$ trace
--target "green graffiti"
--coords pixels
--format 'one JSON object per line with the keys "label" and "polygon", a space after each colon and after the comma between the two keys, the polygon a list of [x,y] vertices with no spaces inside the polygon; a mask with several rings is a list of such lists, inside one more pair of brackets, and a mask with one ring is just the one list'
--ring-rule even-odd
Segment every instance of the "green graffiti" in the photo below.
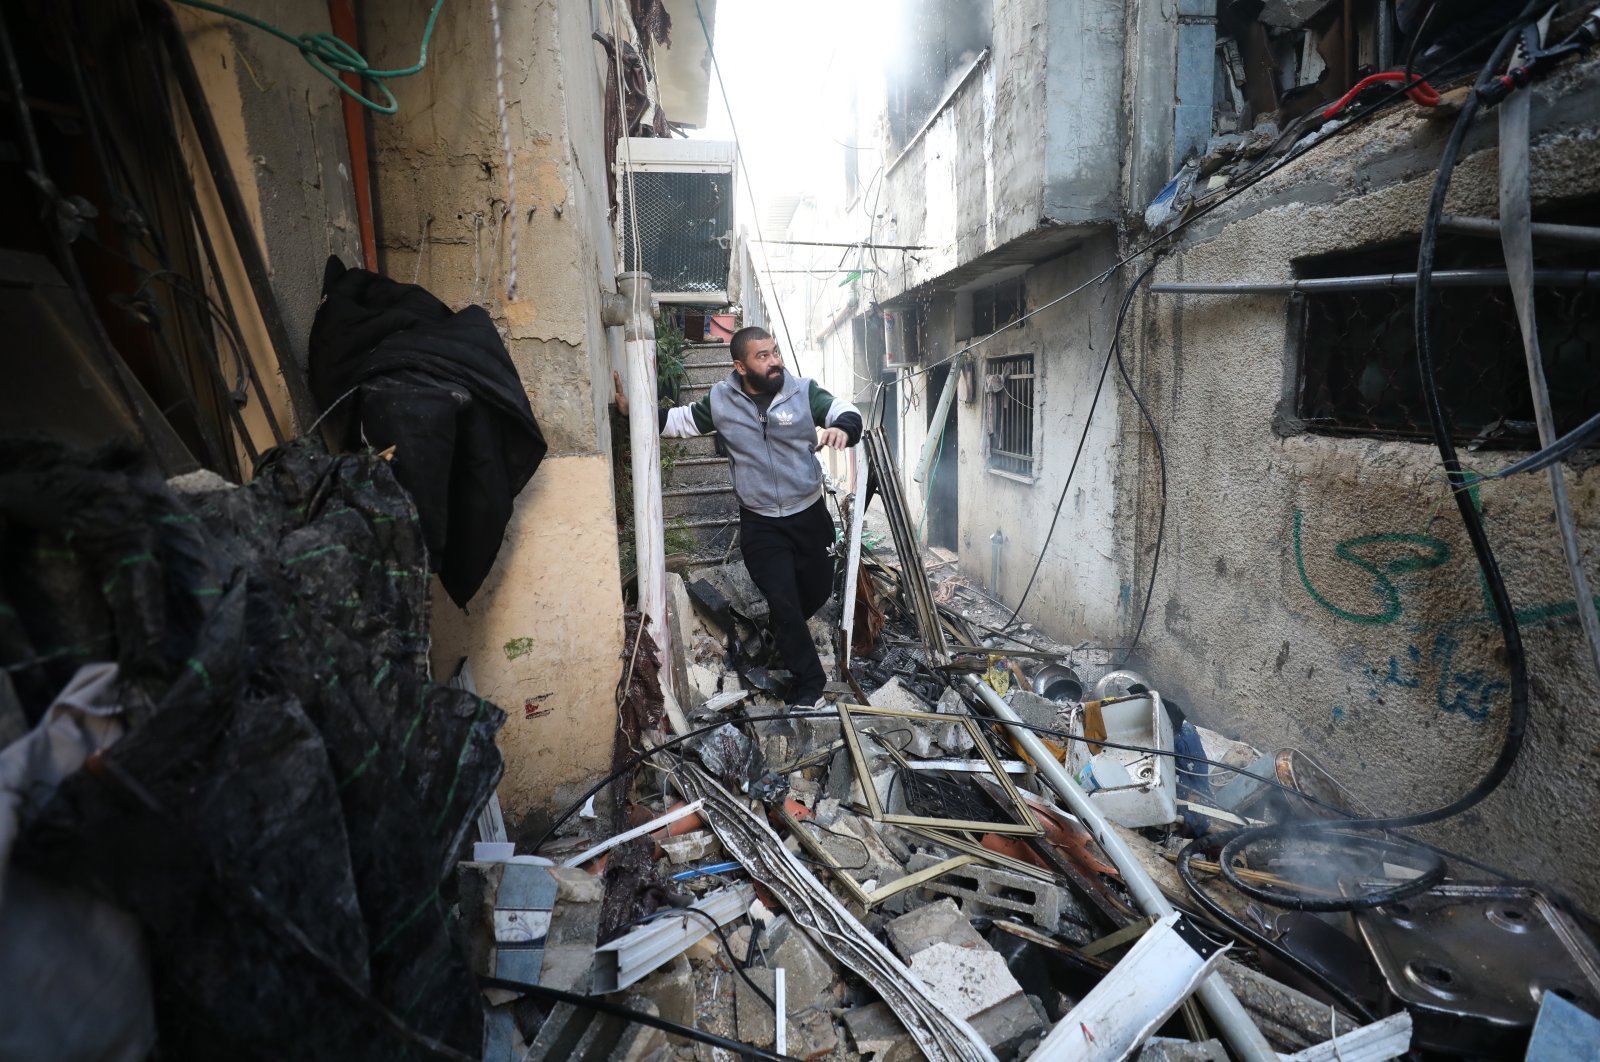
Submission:
{"label": "green graffiti", "polygon": [[536,646],[533,639],[529,637],[519,637],[508,641],[503,645],[503,650],[508,660],[515,660],[532,652]]}
{"label": "green graffiti", "polygon": [[[1337,557],[1372,576],[1374,592],[1381,598],[1381,608],[1374,612],[1356,612],[1342,607],[1326,598],[1310,580],[1305,565],[1302,543],[1303,512],[1297,508],[1294,515],[1293,540],[1296,565],[1302,584],[1313,600],[1337,617],[1358,624],[1378,626],[1396,623],[1402,615],[1401,592],[1390,577],[1442,567],[1449,562],[1451,552],[1448,543],[1431,536],[1410,533],[1390,532],[1363,535],[1344,540],[1336,545],[1334,552]],[[1360,555],[1357,551],[1381,545],[1399,545],[1422,551],[1376,560]]]}

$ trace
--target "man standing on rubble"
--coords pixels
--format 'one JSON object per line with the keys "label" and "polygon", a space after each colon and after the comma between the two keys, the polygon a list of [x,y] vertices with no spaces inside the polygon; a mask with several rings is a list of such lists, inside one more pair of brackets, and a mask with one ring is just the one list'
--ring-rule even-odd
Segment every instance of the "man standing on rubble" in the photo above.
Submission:
{"label": "man standing on rubble", "polygon": [[[812,379],[787,375],[775,339],[761,327],[745,327],[730,337],[733,371],[693,405],[660,410],[660,431],[664,437],[689,437],[718,431],[728,452],[732,485],[740,505],[740,542],[746,568],[769,604],[771,629],[779,652],[797,684],[793,703],[807,708],[821,703],[826,679],[806,621],[825,603],[832,591],[834,525],[825,505],[822,469],[814,454],[822,446],[841,450],[859,441],[864,421],[855,405],[831,395]],[[625,416],[627,405],[619,375],[614,372],[615,402]]]}

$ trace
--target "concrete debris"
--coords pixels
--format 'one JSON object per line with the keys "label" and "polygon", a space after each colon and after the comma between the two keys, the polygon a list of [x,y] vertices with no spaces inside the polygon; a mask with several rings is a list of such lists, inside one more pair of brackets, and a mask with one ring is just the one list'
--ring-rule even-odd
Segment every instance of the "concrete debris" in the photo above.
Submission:
{"label": "concrete debris", "polygon": [[[918,891],[923,894],[948,896],[959,902],[963,915],[968,918],[982,916],[1012,918],[1048,934],[1062,933],[1064,910],[1079,924],[1089,924],[1089,918],[1075,902],[1069,899],[1064,889],[1030,875],[973,865],[921,885]],[[906,870],[914,873],[936,863],[937,859],[925,853],[912,856]]]}
{"label": "concrete debris", "polygon": [[675,865],[683,865],[708,860],[720,854],[721,848],[714,835],[708,831],[702,830],[661,841],[661,846],[669,861]]}
{"label": "concrete debris", "polygon": [[868,703],[874,707],[890,709],[922,712],[929,711],[928,705],[914,694],[904,688],[899,678],[895,677],[868,695]]}
{"label": "concrete debris", "polygon": [[[694,572],[674,595],[693,599],[693,623],[678,623],[687,652],[682,675],[698,725],[721,724],[655,760],[660,772],[640,773],[630,792],[632,821],[648,827],[674,809],[698,807],[699,817],[628,843],[650,846],[657,881],[638,883],[641,923],[597,946],[603,861],[621,852],[603,814],[568,826],[545,850],[594,853],[594,874],[511,863],[463,867],[460,894],[466,917],[549,929],[498,942],[477,932],[478,967],[539,961],[521,976],[587,991],[623,984],[613,998],[682,1026],[797,1057],[902,1062],[928,1058],[982,1062],[1041,1057],[1084,1033],[1065,1026],[1126,984],[1137,986],[1125,1009],[1137,1027],[1101,1026],[1128,1056],[1155,1062],[1209,1062],[1230,1056],[1222,1040],[1177,1038],[1174,1011],[1214,968],[1242,1001],[1241,1020],[1283,1053],[1315,1048],[1359,1023],[1253,969],[1213,954],[1192,981],[1139,992],[1150,980],[1123,965],[1144,941],[1150,908],[1129,883],[1184,901],[1187,889],[1170,861],[1186,844],[1201,843],[1236,790],[1215,789],[1227,770],[1202,771],[1195,756],[1246,766],[1261,756],[1252,746],[1186,725],[1176,736],[1158,693],[1119,702],[1052,700],[1028,688],[1067,671],[1084,684],[1114,680],[1113,654],[1070,651],[983,662],[958,682],[929,664],[916,623],[893,612],[871,655],[830,687],[832,699],[931,718],[851,712],[866,778],[862,778],[838,714],[814,718],[783,715],[784,677],[762,662],[761,601],[739,564]],[[542,1027],[518,1032],[507,992],[492,996],[488,1042],[514,1046],[534,1035],[538,1049],[573,1057],[712,1059],[722,1049],[644,1034],[557,1007]],[[1264,121],[1254,130],[1214,137],[1200,175],[1225,174],[1276,139],[1276,126]],[[970,722],[973,706],[1067,735],[1048,749]],[[1260,911],[1216,879],[1215,862],[1200,861],[1218,910],[1248,920]],[[1186,815],[1117,804],[1150,792],[1169,801],[1176,771]],[[1104,739],[1174,750],[1179,758],[1106,748],[1091,757],[1084,727]],[[720,936],[675,909],[719,903]],[[1099,787],[1076,804],[1057,786],[1079,774]],[[501,882],[542,873],[549,902]],[[834,669],[829,624],[817,621],[812,630],[821,657]],[[1259,814],[1292,814],[1293,795],[1260,806]],[[725,649],[712,644],[699,622],[721,625]],[[1215,1013],[1188,1028],[1226,1032]],[[939,824],[952,820],[994,827],[956,831]],[[782,971],[782,1028],[773,1013]],[[1053,751],[1064,764],[1054,775],[1043,763]],[[1225,925],[1195,939],[1230,935]],[[953,644],[979,644],[970,630]],[[995,763],[1014,791],[996,782]],[[737,905],[720,899],[742,889]]]}
{"label": "concrete debris", "polygon": [[850,1042],[859,1058],[866,1062],[914,1062],[922,1057],[916,1045],[887,1004],[876,1002],[844,1012],[843,1020]]}

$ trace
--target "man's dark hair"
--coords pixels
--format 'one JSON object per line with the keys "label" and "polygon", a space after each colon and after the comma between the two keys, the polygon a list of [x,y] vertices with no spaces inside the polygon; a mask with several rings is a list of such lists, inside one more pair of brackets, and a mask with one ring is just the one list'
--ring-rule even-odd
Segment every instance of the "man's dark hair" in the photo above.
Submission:
{"label": "man's dark hair", "polygon": [[763,328],[756,326],[750,326],[741,329],[734,333],[730,339],[729,344],[731,354],[734,360],[742,360],[749,345],[755,342],[772,338],[771,334]]}

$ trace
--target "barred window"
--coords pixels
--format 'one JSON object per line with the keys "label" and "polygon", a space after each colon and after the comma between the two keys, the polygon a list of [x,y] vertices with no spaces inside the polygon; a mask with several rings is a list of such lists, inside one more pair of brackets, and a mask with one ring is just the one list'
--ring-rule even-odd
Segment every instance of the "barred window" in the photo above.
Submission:
{"label": "barred window", "polygon": [[972,330],[975,335],[986,335],[997,331],[1016,321],[1022,316],[1024,299],[1024,283],[1021,276],[975,292],[972,296]]}
{"label": "barred window", "polygon": [[[1305,293],[1294,296],[1292,326],[1298,353],[1294,410],[1303,430],[1326,434],[1431,439],[1432,434],[1416,362],[1413,289]],[[1538,443],[1521,337],[1510,288],[1503,286],[1438,288],[1432,321],[1436,375],[1453,438],[1460,444],[1507,448],[1536,448]],[[1600,290],[1539,286],[1534,299],[1540,344],[1558,433],[1567,432],[1600,409]],[[1297,263],[1301,277],[1319,277],[1414,272],[1417,253],[1415,243],[1375,252],[1318,257]],[[1496,241],[1459,237],[1440,239],[1436,269],[1505,268]],[[1538,268],[1588,268],[1593,256],[1535,241]]]}
{"label": "barred window", "polygon": [[1034,399],[1035,391],[1034,354],[989,359],[986,364],[989,448],[988,467],[992,470],[1023,476],[1032,476],[1034,456]]}

